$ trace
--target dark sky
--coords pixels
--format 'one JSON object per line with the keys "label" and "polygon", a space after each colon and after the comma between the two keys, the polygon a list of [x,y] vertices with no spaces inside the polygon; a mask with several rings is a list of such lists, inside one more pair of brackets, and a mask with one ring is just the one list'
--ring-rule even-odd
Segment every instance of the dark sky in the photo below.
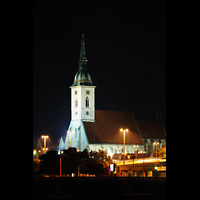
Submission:
{"label": "dark sky", "polygon": [[126,4],[122,5],[117,3],[103,5],[85,3],[84,1],[44,1],[34,2],[33,9],[33,140],[39,137],[43,134],[47,134],[53,138],[58,138],[65,135],[71,118],[70,89],[75,75],[78,70],[78,63],[81,38],[81,33],[85,34],[86,55],[88,60],[88,70],[96,87],[95,94],[96,101],[95,105],[97,110],[132,110],[137,119],[144,119],[155,120],[156,109],[158,109],[162,122],[166,128],[166,3],[163,1],[130,1],[130,4]]}

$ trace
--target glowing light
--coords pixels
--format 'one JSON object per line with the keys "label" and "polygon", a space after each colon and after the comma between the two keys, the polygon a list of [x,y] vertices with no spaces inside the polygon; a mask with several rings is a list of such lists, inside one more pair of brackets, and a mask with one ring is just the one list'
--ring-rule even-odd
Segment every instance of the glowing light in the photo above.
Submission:
{"label": "glowing light", "polygon": [[47,135],[43,135],[40,137],[45,138],[49,138],[49,136]]}
{"label": "glowing light", "polygon": [[122,129],[121,127],[120,131],[128,131],[128,129]]}
{"label": "glowing light", "polygon": [[115,171],[115,164],[110,164],[109,167],[110,172],[111,171]]}
{"label": "glowing light", "polygon": [[33,155],[36,155],[36,150],[34,150],[33,153]]}
{"label": "glowing light", "polygon": [[[162,162],[166,162],[166,159],[156,158],[155,159],[149,158],[146,158],[142,159],[134,159],[134,163],[133,160],[126,160],[125,163],[127,165],[133,164],[148,163]],[[122,165],[122,161],[120,160],[121,161],[117,160],[113,160],[118,164],[116,165]]]}

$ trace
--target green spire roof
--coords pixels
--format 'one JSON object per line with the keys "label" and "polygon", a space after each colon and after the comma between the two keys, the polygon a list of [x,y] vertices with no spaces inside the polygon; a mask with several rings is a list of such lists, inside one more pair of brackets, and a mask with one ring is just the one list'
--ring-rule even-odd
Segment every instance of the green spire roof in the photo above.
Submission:
{"label": "green spire roof", "polygon": [[81,44],[80,51],[80,57],[78,61],[79,63],[79,69],[82,69],[87,68],[87,62],[88,60],[86,58],[86,52],[84,38],[84,34],[82,34]]}
{"label": "green spire roof", "polygon": [[82,34],[81,44],[80,51],[80,57],[78,61],[79,63],[79,70],[76,74],[74,80],[74,82],[72,86],[85,85],[93,86],[92,80],[90,75],[87,70],[87,62],[88,60],[86,58],[86,52],[84,38],[84,34]]}

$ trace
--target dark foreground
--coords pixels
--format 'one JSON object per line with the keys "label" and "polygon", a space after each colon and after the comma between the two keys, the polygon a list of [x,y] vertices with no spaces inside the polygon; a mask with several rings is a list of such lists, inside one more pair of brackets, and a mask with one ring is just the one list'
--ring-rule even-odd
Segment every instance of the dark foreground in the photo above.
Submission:
{"label": "dark foreground", "polygon": [[109,178],[111,177],[106,178],[74,177],[71,178],[68,177],[64,178],[33,178],[33,199],[45,198],[56,199],[79,199],[83,198],[92,199],[99,197],[105,199],[115,199],[121,197],[124,199],[166,199],[166,178],[135,178],[121,177]]}

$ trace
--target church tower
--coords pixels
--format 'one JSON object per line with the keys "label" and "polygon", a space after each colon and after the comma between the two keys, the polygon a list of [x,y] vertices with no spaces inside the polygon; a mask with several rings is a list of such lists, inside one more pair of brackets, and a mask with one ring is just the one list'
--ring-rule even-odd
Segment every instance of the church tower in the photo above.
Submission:
{"label": "church tower", "polygon": [[81,44],[80,51],[80,57],[78,61],[79,63],[79,69],[74,78],[74,80],[73,85],[69,88],[71,88],[71,120],[80,120],[84,121],[93,122],[95,121],[95,87],[97,87],[93,85],[91,77],[87,70],[87,65],[86,52],[84,38],[84,34],[82,34]]}
{"label": "church tower", "polygon": [[95,87],[97,86],[94,86],[90,75],[87,70],[87,65],[86,52],[84,38],[84,34],[82,34],[81,45],[80,50],[79,67],[78,71],[75,75],[73,84],[74,85],[70,86],[71,90],[71,119],[67,132],[65,141],[61,140],[59,146],[60,150],[64,149],[68,149],[70,147],[75,147],[77,150],[82,151],[86,148],[88,147],[89,142],[85,131],[84,122],[95,122]]}

